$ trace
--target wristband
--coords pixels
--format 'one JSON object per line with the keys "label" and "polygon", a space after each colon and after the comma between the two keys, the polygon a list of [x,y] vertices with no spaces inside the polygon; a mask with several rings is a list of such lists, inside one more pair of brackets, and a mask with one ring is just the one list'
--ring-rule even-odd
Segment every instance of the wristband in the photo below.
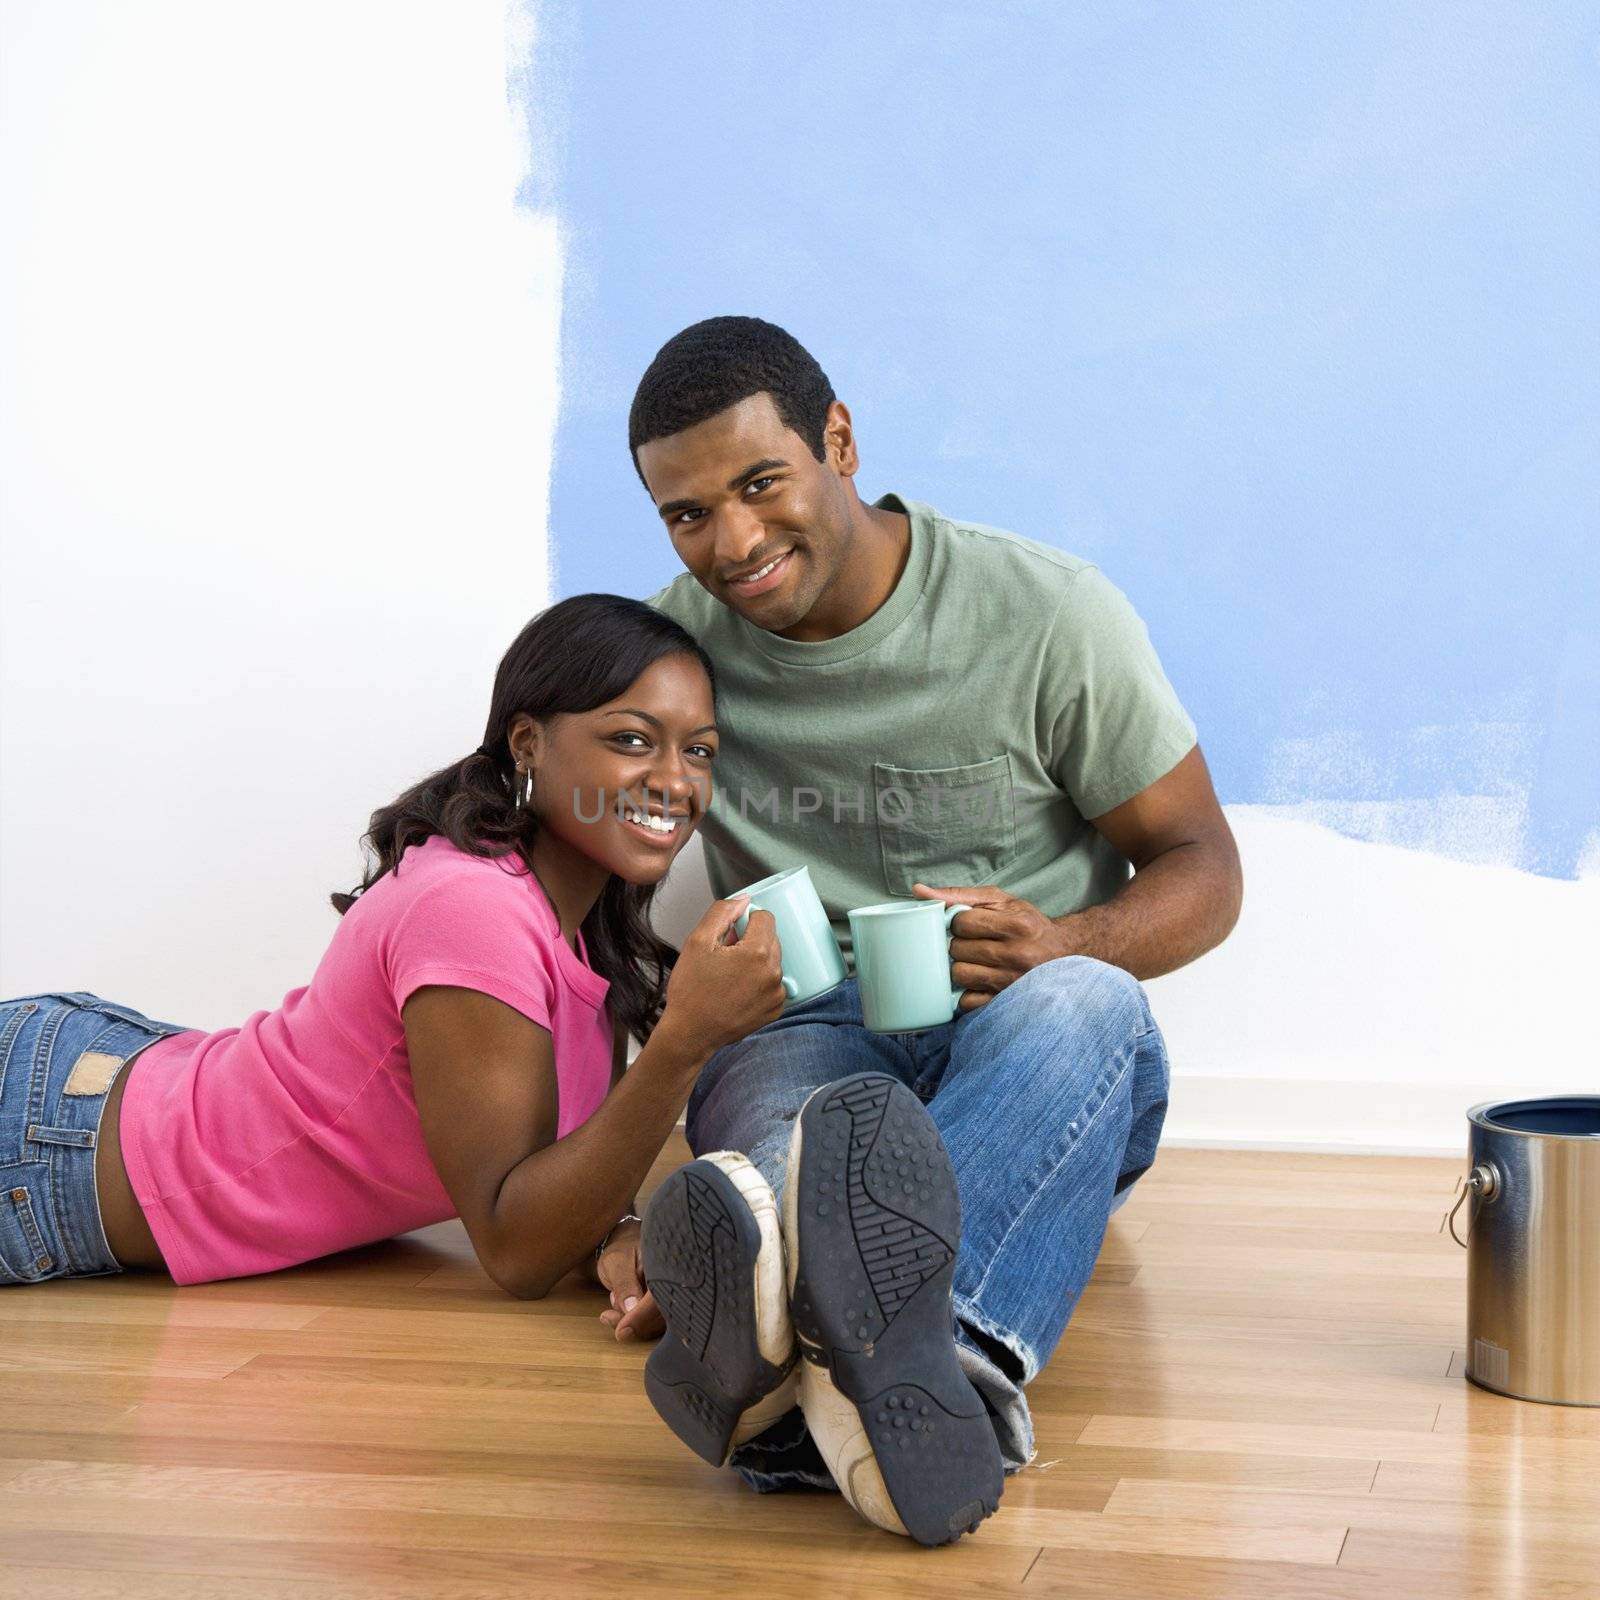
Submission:
{"label": "wristband", "polygon": [[617,1228],[623,1224],[630,1221],[642,1224],[642,1218],[635,1214],[628,1213],[618,1219],[607,1232],[595,1250],[595,1260],[598,1261],[604,1252]]}

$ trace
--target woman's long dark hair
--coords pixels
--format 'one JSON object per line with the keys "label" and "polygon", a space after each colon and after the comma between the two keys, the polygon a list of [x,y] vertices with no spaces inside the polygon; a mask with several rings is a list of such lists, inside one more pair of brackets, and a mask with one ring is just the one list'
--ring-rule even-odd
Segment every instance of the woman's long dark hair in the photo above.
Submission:
{"label": "woman's long dark hair", "polygon": [[[532,874],[530,848],[539,826],[533,812],[514,807],[515,770],[508,741],[511,722],[519,713],[538,719],[590,710],[620,696],[652,663],[674,654],[689,654],[704,667],[716,698],[716,678],[710,658],[679,624],[642,602],[613,594],[593,593],[566,598],[530,620],[503,656],[496,675],[482,749],[441,768],[374,813],[362,842],[377,856],[353,893],[334,893],[330,900],[342,916],[379,878],[396,869],[406,848],[440,834],[464,852],[493,859],[516,853]],[[611,1016],[643,1043],[658,1020],[676,951],[653,933],[648,916],[656,885],[634,885],[613,874],[581,927],[590,964],[610,985],[607,1003]]]}

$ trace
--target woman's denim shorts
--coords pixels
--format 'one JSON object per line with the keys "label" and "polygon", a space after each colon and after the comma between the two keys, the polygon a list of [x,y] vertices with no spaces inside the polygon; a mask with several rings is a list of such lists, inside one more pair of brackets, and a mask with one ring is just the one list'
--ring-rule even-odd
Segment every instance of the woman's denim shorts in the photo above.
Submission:
{"label": "woman's denim shorts", "polygon": [[161,1037],[190,1030],[182,1026],[160,1022],[86,992],[29,995],[0,1002],[0,1286],[39,1282],[54,1277],[99,1275],[123,1271],[106,1241],[95,1184],[95,1154],[101,1117],[117,1074],[140,1052]]}

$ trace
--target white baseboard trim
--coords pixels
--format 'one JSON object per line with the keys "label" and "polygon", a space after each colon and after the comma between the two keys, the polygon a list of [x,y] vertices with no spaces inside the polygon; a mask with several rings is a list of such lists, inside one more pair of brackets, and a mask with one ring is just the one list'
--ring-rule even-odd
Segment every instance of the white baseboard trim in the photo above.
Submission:
{"label": "white baseboard trim", "polygon": [[1180,1147],[1454,1157],[1464,1159],[1468,1144],[1467,1110],[1478,1103],[1576,1091],[1573,1084],[1394,1083],[1378,1081],[1191,1076],[1174,1073],[1162,1143]]}
{"label": "white baseboard trim", "polygon": [[1229,1078],[1174,1074],[1161,1144],[1177,1148],[1453,1158],[1464,1162],[1468,1143],[1467,1109],[1479,1103],[1594,1090],[1572,1085],[1398,1084],[1357,1080]]}
{"label": "white baseboard trim", "polygon": [[1434,1159],[1447,1158],[1464,1162],[1464,1150],[1448,1150],[1436,1147],[1410,1147],[1319,1142],[1294,1142],[1282,1140],[1212,1140],[1162,1137],[1162,1148],[1295,1154],[1413,1157]]}

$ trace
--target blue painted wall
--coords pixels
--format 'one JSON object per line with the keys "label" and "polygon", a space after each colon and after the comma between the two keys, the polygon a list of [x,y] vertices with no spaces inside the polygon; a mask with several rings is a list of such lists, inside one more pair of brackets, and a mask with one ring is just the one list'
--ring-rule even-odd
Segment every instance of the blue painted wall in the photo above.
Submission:
{"label": "blue painted wall", "polygon": [[814,351],[857,420],[866,496],[891,489],[1093,558],[1134,599],[1199,727],[1224,800],[1297,803],[1497,796],[1526,808],[1516,864],[1571,877],[1600,805],[1600,5],[1568,3],[1018,3],[935,0],[825,8],[763,0],[599,6],[548,0],[525,90],[537,171],[522,201],[559,212],[567,249],[561,409],[551,501],[559,590],[648,593],[680,569],[627,459],[626,414],[636,380],[666,337],[707,314],[757,314],[786,326]]}

